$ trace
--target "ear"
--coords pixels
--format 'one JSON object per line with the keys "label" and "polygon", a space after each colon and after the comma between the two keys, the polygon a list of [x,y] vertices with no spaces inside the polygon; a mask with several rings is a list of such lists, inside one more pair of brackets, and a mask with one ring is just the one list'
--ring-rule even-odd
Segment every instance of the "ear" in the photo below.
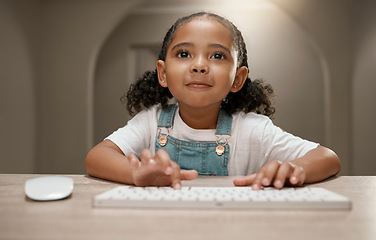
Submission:
{"label": "ear", "polygon": [[166,73],[165,66],[165,62],[161,60],[158,60],[157,63],[157,69],[159,84],[163,87],[167,87]]}
{"label": "ear", "polygon": [[230,91],[235,93],[236,92],[240,91],[244,84],[248,76],[248,68],[244,66],[240,67],[239,67],[236,72],[235,78],[234,80],[231,88]]}

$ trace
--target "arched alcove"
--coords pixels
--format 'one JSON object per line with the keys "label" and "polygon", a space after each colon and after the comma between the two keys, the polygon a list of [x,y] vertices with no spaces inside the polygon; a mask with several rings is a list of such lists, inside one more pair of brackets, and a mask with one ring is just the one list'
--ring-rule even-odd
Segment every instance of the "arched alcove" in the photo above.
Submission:
{"label": "arched alcove", "polygon": [[197,11],[206,10],[220,14],[232,20],[242,32],[247,44],[250,69],[250,77],[253,79],[262,77],[273,86],[276,92],[276,104],[277,110],[275,123],[287,131],[302,137],[325,144],[327,137],[325,132],[326,128],[326,109],[329,105],[327,83],[329,75],[325,66],[325,59],[309,34],[303,30],[297,22],[282,10],[273,4],[263,1],[253,1],[245,2],[241,5],[219,1],[214,5],[212,1],[190,2],[165,2],[163,6],[153,6],[152,0],[149,4],[142,5],[135,9],[117,26],[104,44],[99,54],[95,71],[94,90],[94,142],[97,143],[119,127],[123,126],[131,118],[118,100],[132,82],[136,80],[136,72],[144,68],[155,69],[154,60],[145,62],[140,69],[138,59],[146,55],[158,57],[154,50],[161,42],[165,33],[178,17]]}

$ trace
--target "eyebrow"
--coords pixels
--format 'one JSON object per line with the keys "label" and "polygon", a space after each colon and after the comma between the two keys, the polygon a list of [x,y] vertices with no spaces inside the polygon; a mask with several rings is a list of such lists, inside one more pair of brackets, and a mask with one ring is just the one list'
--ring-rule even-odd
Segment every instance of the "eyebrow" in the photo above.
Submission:
{"label": "eyebrow", "polygon": [[[230,53],[231,53],[230,49],[225,46],[221,45],[222,44],[213,43],[208,45],[210,46],[208,47],[221,48]],[[174,47],[170,50],[173,50],[180,47],[185,46],[194,46],[194,44],[189,42],[181,42],[183,43],[179,43],[173,46]]]}
{"label": "eyebrow", "polygon": [[208,46],[216,48],[221,48],[230,53],[231,53],[230,49],[225,46],[224,46],[220,44],[211,44]]}
{"label": "eyebrow", "polygon": [[183,43],[179,43],[172,47],[174,48],[170,49],[173,50],[180,47],[187,46],[193,46],[193,44],[188,42],[181,42]]}

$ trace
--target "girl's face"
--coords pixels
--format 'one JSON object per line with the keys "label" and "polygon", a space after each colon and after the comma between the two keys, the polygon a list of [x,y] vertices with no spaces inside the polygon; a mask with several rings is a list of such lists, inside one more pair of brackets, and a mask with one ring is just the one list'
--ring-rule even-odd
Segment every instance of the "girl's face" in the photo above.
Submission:
{"label": "girl's face", "polygon": [[205,17],[201,18],[196,18],[178,28],[171,42],[168,47],[165,61],[159,60],[157,64],[158,74],[160,84],[164,87],[168,87],[171,93],[175,98],[181,107],[219,107],[222,101],[230,91],[235,92],[240,90],[247,76],[247,68],[243,67],[237,68],[237,52],[233,45],[233,39],[229,30],[220,23],[211,18]]}

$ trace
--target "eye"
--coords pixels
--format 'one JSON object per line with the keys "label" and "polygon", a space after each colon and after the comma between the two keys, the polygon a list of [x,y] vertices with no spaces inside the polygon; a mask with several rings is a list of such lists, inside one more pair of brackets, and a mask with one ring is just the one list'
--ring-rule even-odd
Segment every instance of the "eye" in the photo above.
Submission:
{"label": "eye", "polygon": [[176,55],[178,56],[176,57],[182,58],[186,58],[190,57],[190,53],[189,55],[188,51],[182,50],[180,51],[178,51]]}
{"label": "eye", "polygon": [[211,58],[219,60],[222,60],[226,58],[226,55],[223,53],[217,53],[213,54]]}

